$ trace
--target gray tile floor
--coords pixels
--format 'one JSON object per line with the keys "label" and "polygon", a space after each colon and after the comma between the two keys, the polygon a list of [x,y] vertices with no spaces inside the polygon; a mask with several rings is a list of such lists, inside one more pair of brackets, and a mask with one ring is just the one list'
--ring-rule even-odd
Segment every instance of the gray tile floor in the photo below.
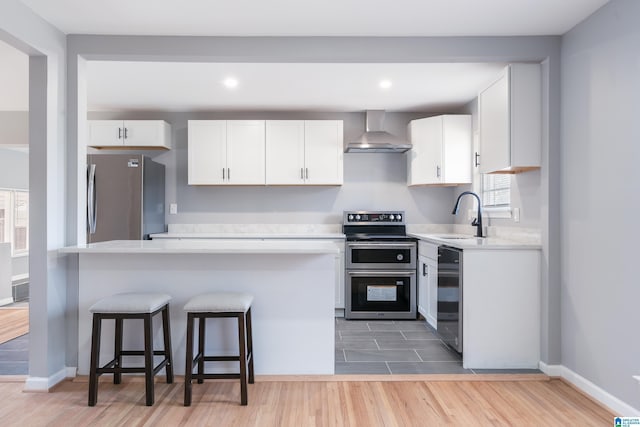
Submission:
{"label": "gray tile floor", "polygon": [[0,375],[28,375],[28,361],[29,333],[21,336],[0,345]]}
{"label": "gray tile floor", "polygon": [[462,356],[451,349],[442,342],[424,320],[408,321],[402,320],[390,321],[368,320],[346,320],[342,318],[336,318],[335,331],[335,374],[465,374],[484,373],[542,373],[538,370],[471,370],[462,368]]}

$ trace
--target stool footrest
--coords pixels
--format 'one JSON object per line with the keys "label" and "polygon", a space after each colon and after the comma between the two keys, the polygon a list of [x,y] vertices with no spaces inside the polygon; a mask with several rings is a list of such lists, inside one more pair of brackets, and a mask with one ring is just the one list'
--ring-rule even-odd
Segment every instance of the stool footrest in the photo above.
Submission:
{"label": "stool footrest", "polygon": [[[126,350],[128,351],[122,351],[121,350],[120,355],[125,356],[144,356],[145,354],[146,353],[142,350],[130,351]],[[154,356],[166,356],[166,352],[163,350],[154,350],[153,353]]]}
{"label": "stool footrest", "polygon": [[198,380],[199,379],[239,379],[241,374],[237,373],[228,373],[214,374],[208,373],[210,374],[194,374],[192,375],[192,379]]}

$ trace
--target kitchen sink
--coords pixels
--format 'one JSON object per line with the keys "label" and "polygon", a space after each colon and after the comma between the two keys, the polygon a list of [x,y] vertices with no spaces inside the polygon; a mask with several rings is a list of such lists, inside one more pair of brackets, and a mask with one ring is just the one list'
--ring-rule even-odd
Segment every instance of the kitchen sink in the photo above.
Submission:
{"label": "kitchen sink", "polygon": [[445,240],[453,240],[472,239],[477,239],[478,237],[471,235],[451,234],[447,234],[443,235],[435,235],[432,237]]}

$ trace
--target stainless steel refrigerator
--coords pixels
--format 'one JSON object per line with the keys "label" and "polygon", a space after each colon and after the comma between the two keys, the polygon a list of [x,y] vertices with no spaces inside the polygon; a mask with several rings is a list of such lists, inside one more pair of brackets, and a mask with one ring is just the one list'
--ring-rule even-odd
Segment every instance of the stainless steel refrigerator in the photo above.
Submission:
{"label": "stainless steel refrigerator", "polygon": [[165,167],[145,156],[136,154],[89,154],[87,158],[87,208],[88,222],[87,243],[92,243],[111,240],[134,240],[149,239],[149,234],[166,231],[165,218]]}

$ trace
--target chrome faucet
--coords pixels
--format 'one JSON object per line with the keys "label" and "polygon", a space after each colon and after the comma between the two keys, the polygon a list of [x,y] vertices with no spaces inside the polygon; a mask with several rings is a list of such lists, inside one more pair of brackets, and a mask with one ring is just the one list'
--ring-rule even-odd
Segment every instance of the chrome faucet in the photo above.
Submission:
{"label": "chrome faucet", "polygon": [[477,216],[470,225],[477,227],[476,237],[483,237],[483,231],[481,211],[481,202],[479,197],[476,193],[469,191],[464,191],[459,195],[457,199],[453,210],[451,214],[456,215],[458,212],[460,201],[463,195],[471,195],[476,198],[478,203]]}

